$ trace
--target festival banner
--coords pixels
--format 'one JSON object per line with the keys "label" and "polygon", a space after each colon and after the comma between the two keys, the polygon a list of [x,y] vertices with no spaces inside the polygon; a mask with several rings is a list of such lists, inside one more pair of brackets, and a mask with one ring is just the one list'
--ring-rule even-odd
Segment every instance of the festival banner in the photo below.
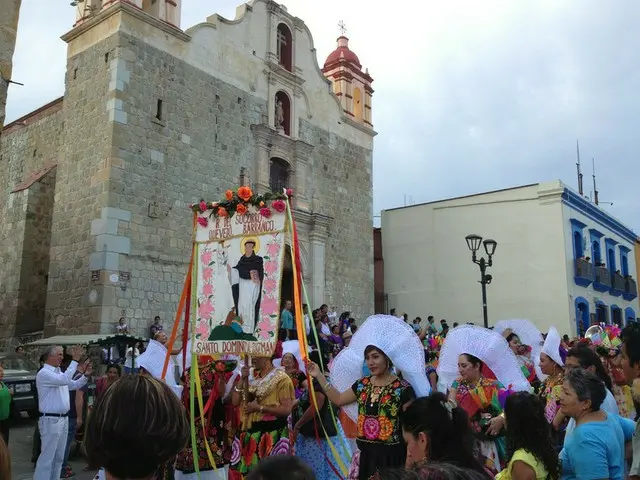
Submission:
{"label": "festival banner", "polygon": [[228,190],[224,201],[211,203],[202,202],[193,206],[197,214],[195,237],[196,245],[192,295],[195,323],[193,352],[197,355],[219,356],[248,354],[257,357],[270,357],[274,352],[278,335],[280,308],[280,294],[285,244],[285,237],[287,233],[286,196],[282,194],[253,195],[249,187],[240,187],[236,192]]}

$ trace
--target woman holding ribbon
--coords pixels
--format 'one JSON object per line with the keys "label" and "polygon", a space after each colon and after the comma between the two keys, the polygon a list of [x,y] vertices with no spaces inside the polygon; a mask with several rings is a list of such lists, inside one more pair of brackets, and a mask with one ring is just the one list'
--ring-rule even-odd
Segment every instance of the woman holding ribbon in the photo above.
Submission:
{"label": "woman holding ribbon", "polygon": [[[530,391],[531,387],[524,376],[518,362],[503,336],[494,331],[470,325],[463,325],[450,331],[442,348],[438,370],[442,391],[448,390],[448,398],[451,403],[464,409],[468,415],[474,439],[476,457],[489,473],[494,475],[501,471],[504,466],[507,454],[504,433],[505,424],[504,407],[507,396],[514,390]],[[490,373],[495,378],[490,378],[486,373]]]}
{"label": "woman holding ribbon", "polygon": [[[424,366],[424,352],[419,339],[411,327],[398,319],[388,315],[374,315],[366,320],[354,335],[350,347],[342,351],[335,359],[332,366],[331,382],[326,381],[318,365],[312,362],[308,366],[309,375],[317,379],[328,400],[337,406],[356,404],[358,430],[357,445],[360,451],[354,462],[349,478],[361,480],[369,480],[381,469],[401,467],[405,464],[406,450],[401,431],[399,415],[416,396],[416,391],[424,396],[430,392]],[[362,377],[362,358],[365,359],[370,375]],[[401,371],[404,379],[399,378],[392,369],[393,365]]]}
{"label": "woman holding ribbon", "polygon": [[[193,439],[187,445],[178,455],[175,466],[175,480],[226,480],[228,473],[228,466],[230,454],[226,445],[225,414],[223,399],[225,393],[226,377],[237,367],[235,362],[214,361],[209,357],[199,356],[198,360],[199,381],[202,394],[203,412],[199,410],[198,402],[195,401],[194,422],[191,426]],[[190,402],[191,389],[196,386],[192,384],[192,369],[188,368],[183,375],[183,381],[184,387],[181,399],[187,413],[187,417],[191,419]],[[194,470],[197,463],[200,475]],[[211,464],[212,459],[216,465]]]}
{"label": "woman holding ribbon", "polygon": [[242,367],[240,381],[233,389],[232,404],[241,408],[242,425],[234,440],[229,479],[242,478],[253,470],[261,459],[275,455],[289,455],[291,451],[287,418],[290,416],[295,397],[294,388],[290,378],[283,369],[274,366],[271,358],[255,358],[255,369],[251,369],[246,365]]}

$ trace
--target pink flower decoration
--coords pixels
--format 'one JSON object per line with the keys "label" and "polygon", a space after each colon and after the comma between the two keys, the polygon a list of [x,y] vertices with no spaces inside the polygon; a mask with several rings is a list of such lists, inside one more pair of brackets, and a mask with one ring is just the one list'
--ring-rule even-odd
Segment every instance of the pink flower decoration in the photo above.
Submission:
{"label": "pink flower decoration", "polygon": [[267,254],[271,257],[277,257],[279,253],[281,248],[280,243],[274,242],[273,243],[269,243],[266,248],[267,252]]}
{"label": "pink flower decoration", "polygon": [[214,289],[213,284],[209,283],[206,283],[203,287],[202,292],[204,296],[209,297],[213,295],[214,291]]}
{"label": "pink flower decoration", "polygon": [[203,271],[203,278],[206,282],[210,282],[213,276],[213,269],[211,268],[205,268]]}
{"label": "pink flower decoration", "polygon": [[378,439],[378,436],[380,432],[380,425],[377,419],[371,417],[367,417],[364,422],[363,427],[364,434],[366,439],[370,440],[374,440]]}
{"label": "pink flower decoration", "polygon": [[286,195],[289,197],[293,196],[293,189],[290,188],[286,190]]}
{"label": "pink flower decoration", "polygon": [[262,340],[269,340],[270,336],[270,334],[269,330],[263,329],[262,329],[258,331],[258,337]]}
{"label": "pink flower decoration", "polygon": [[201,263],[208,266],[211,263],[212,257],[213,256],[211,251],[206,251],[202,253],[201,258]]}
{"label": "pink flower decoration", "polygon": [[270,218],[272,215],[271,209],[267,207],[264,207],[259,210],[259,211],[262,217],[266,218]]}
{"label": "pink flower decoration", "polygon": [[284,212],[286,208],[286,203],[282,200],[276,200],[274,201],[273,201],[271,206],[275,211],[280,213]]}
{"label": "pink flower decoration", "polygon": [[264,340],[268,340],[270,336],[270,332],[273,328],[271,317],[266,314],[258,324],[259,336]]}
{"label": "pink flower decoration", "polygon": [[203,217],[198,217],[197,220],[198,224],[203,227],[207,227],[208,226],[208,222],[207,218]]}
{"label": "pink flower decoration", "polygon": [[241,448],[241,443],[239,437],[240,436],[236,436],[233,441],[232,445],[231,464],[234,465],[240,462]]}
{"label": "pink flower decoration", "polygon": [[278,309],[278,302],[274,297],[270,296],[262,297],[261,306],[261,311],[267,315],[271,315],[277,313]]}
{"label": "pink flower decoration", "polygon": [[207,322],[206,321],[203,321],[199,322],[196,328],[196,334],[202,336],[200,337],[204,337],[208,336],[209,332],[209,327]]}
{"label": "pink flower decoration", "polygon": [[288,437],[282,437],[276,444],[272,449],[269,456],[282,455],[291,455],[291,447],[290,442]]}
{"label": "pink flower decoration", "polygon": [[214,310],[214,308],[211,302],[207,300],[207,301],[202,302],[198,308],[198,316],[202,319],[210,319],[212,314]]}
{"label": "pink flower decoration", "polygon": [[207,210],[207,205],[205,201],[203,200],[201,200],[199,204],[200,213],[201,212],[203,212]]}
{"label": "pink flower decoration", "polygon": [[274,261],[268,261],[264,266],[264,270],[266,275],[269,276],[274,276],[277,271],[278,273],[279,267],[278,262]]}
{"label": "pink flower decoration", "polygon": [[264,290],[268,295],[276,289],[277,283],[275,279],[273,278],[266,278],[263,282],[263,288]]}

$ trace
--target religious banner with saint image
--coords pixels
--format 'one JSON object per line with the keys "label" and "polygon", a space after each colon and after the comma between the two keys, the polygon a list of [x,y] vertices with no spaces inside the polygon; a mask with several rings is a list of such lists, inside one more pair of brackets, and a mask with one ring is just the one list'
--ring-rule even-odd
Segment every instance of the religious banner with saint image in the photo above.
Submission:
{"label": "religious banner with saint image", "polygon": [[247,354],[258,357],[270,357],[274,352],[277,340],[280,305],[280,293],[285,244],[287,195],[277,194],[254,195],[250,188],[245,186],[234,191],[227,190],[224,201],[209,203],[203,201],[192,206],[197,215],[195,262],[193,274],[192,303],[195,319],[195,340],[192,351],[197,355],[240,355]]}

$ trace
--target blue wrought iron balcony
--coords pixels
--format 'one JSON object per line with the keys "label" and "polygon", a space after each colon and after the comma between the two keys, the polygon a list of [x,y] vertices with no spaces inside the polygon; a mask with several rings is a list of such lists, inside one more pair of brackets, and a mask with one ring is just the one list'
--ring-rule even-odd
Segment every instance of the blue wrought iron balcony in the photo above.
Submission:
{"label": "blue wrought iron balcony", "polygon": [[593,285],[594,290],[604,292],[611,289],[611,278],[609,270],[606,266],[596,266],[595,269],[595,279]]}
{"label": "blue wrought iron balcony", "polygon": [[625,289],[625,280],[623,276],[619,273],[615,272],[612,278],[612,282],[610,292],[611,295],[616,296],[620,296],[624,293]]}
{"label": "blue wrought iron balcony", "polygon": [[636,298],[638,293],[636,281],[632,277],[628,276],[625,280],[625,286],[623,296],[624,299],[630,301]]}
{"label": "blue wrought iron balcony", "polygon": [[593,264],[583,258],[579,258],[574,260],[574,280],[576,284],[585,287],[589,285],[593,282],[594,278],[593,271]]}

